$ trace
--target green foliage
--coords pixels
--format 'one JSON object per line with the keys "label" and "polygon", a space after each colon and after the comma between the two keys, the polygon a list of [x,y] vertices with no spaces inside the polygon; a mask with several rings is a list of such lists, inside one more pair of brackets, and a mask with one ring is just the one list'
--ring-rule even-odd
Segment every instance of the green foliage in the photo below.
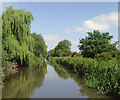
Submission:
{"label": "green foliage", "polygon": [[55,56],[59,57],[64,56],[69,56],[71,53],[70,49],[71,43],[67,40],[62,40],[64,41],[60,41],[54,49],[55,51]]}
{"label": "green foliage", "polygon": [[31,35],[30,31],[31,23],[32,19],[33,21],[33,17],[32,13],[21,9],[15,9],[10,6],[11,7],[7,8],[5,12],[3,12],[2,17],[2,64],[3,62],[2,66],[7,67],[9,63],[10,62],[14,59],[18,59],[16,60],[22,64],[22,65],[27,66],[34,66],[38,65],[38,61],[40,63],[44,62],[45,57],[46,59],[47,53],[47,46],[45,44],[44,40],[42,36],[35,33]]}
{"label": "green foliage", "polygon": [[107,44],[105,48],[103,48],[103,52],[99,54],[97,54],[96,53],[95,58],[105,60],[111,60],[113,58],[119,58],[120,56],[120,51],[116,48],[116,44],[114,43],[112,44]]}
{"label": "green foliage", "polygon": [[97,54],[98,54],[102,53],[104,48],[106,48],[106,47],[109,43],[109,42],[113,37],[114,36],[109,36],[109,32],[103,33],[101,33],[97,30],[92,31],[94,32],[90,32],[86,33],[88,34],[88,37],[82,38],[79,43],[81,43],[77,46],[79,47],[79,51],[80,49],[82,54],[84,57],[92,57],[92,58]]}
{"label": "green foliage", "polygon": [[52,56],[55,57],[55,56],[59,57],[66,56],[70,56],[71,54],[71,49],[70,51],[71,47],[70,49],[71,44],[70,41],[66,40],[62,40],[64,41],[60,41],[55,48],[49,51],[48,53],[48,57]]}
{"label": "green foliage", "polygon": [[116,44],[112,43],[114,44],[107,44],[105,48],[103,48],[103,52],[109,52],[114,51],[118,51],[117,47],[116,49]]}
{"label": "green foliage", "polygon": [[109,60],[108,62],[100,60],[98,61],[95,59],[79,57],[53,57],[52,59],[51,57],[51,61],[53,61],[66,66],[68,68],[76,73],[77,73],[83,77],[84,77],[85,80],[85,84],[89,87],[93,88],[99,91],[99,93],[108,94],[116,95],[120,95],[120,67],[119,65],[120,61],[116,59]]}
{"label": "green foliage", "polygon": [[35,43],[33,47],[33,51],[34,53],[37,57],[41,57],[42,56],[44,58],[48,57],[47,56],[47,44],[46,46],[44,39],[42,38],[44,37],[39,34],[33,33],[31,34],[34,39]]}
{"label": "green foliage", "polygon": [[105,61],[110,60],[112,59],[112,55],[108,52],[103,52],[101,53],[96,55],[95,57],[99,60],[99,59],[103,60],[107,60]]}

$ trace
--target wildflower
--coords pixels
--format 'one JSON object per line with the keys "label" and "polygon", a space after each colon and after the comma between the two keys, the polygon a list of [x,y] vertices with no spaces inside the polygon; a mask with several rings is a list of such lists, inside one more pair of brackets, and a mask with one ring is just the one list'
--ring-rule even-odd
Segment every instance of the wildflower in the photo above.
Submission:
{"label": "wildflower", "polygon": [[15,66],[15,64],[13,62],[12,65],[13,69]]}
{"label": "wildflower", "polygon": [[4,73],[3,72],[2,77],[4,77]]}
{"label": "wildflower", "polygon": [[15,71],[15,69],[12,70]]}
{"label": "wildflower", "polygon": [[18,64],[16,61],[16,66],[17,68]]}
{"label": "wildflower", "polygon": [[9,66],[11,65],[9,64],[8,64]]}

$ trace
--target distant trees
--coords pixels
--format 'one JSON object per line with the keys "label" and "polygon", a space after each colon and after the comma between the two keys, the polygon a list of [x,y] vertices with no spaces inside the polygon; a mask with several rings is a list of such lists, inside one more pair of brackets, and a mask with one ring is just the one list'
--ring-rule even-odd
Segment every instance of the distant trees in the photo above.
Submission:
{"label": "distant trees", "polygon": [[108,60],[112,59],[112,57],[116,57],[119,53],[119,51],[116,47],[116,46],[118,43],[116,42],[112,44],[110,44],[110,42],[113,37],[112,34],[110,37],[109,32],[103,33],[101,33],[97,30],[92,31],[94,32],[87,32],[88,36],[89,37],[82,38],[79,43],[81,44],[78,45],[80,52],[81,50],[81,54],[85,57],[89,57],[94,58],[94,57],[98,58],[102,58]]}
{"label": "distant trees", "polygon": [[57,45],[54,50],[55,50],[55,56],[59,56],[57,57],[64,56],[69,56],[71,53],[70,49],[72,48],[70,48],[71,44],[68,40],[62,40],[64,41],[60,41]]}
{"label": "distant trees", "polygon": [[120,58],[120,51],[116,48],[118,44],[118,41],[112,44],[110,42],[113,37],[112,35],[109,35],[109,32],[102,33],[98,31],[100,30],[95,30],[92,32],[87,32],[88,36],[79,40],[79,45],[78,45],[80,52],[80,53],[75,52],[77,51],[71,52],[70,48],[71,44],[68,40],[66,40],[60,41],[54,49],[48,51],[48,57],[55,57],[70,56],[72,57],[79,56],[94,58],[99,59],[99,58],[105,60],[110,60],[115,57],[116,58]]}
{"label": "distant trees", "polygon": [[70,49],[71,44],[70,41],[66,40],[62,40],[64,41],[60,41],[55,48],[51,50],[48,52],[48,56],[54,56],[52,57],[58,56],[56,57],[66,56],[70,56],[71,54],[71,49],[70,51],[71,47]]}

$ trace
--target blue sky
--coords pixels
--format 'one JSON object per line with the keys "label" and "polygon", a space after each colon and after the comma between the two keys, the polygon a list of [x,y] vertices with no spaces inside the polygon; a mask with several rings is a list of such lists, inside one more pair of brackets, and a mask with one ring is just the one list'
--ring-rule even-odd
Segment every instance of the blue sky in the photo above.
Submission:
{"label": "blue sky", "polygon": [[31,32],[34,32],[42,34],[44,36],[46,43],[48,46],[48,50],[49,50],[55,47],[59,41],[66,39],[70,41],[72,44],[72,48],[71,46],[72,51],[79,51],[77,47],[77,46],[79,43],[79,39],[84,37],[86,36],[86,32],[91,31],[95,30],[93,29],[100,30],[100,32],[110,32],[110,34],[114,36],[114,39],[111,41],[114,42],[118,40],[118,24],[117,26],[118,20],[118,3],[116,2],[71,2],[22,2],[24,3],[16,2],[8,3],[8,2],[2,4],[2,9],[4,12],[5,8],[5,7],[9,7],[11,5],[16,9],[25,9],[28,11],[32,12],[34,19],[31,24]]}

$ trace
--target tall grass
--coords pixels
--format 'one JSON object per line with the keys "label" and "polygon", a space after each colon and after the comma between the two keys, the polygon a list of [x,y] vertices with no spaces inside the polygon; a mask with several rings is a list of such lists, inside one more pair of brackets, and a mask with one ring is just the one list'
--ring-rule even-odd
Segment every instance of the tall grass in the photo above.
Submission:
{"label": "tall grass", "polygon": [[98,61],[95,59],[79,57],[54,57],[50,59],[52,60],[50,61],[54,61],[60,64],[64,65],[68,68],[72,70],[76,73],[77,73],[82,76],[85,80],[85,85],[86,85],[91,88],[93,88],[99,91],[97,92],[100,93],[105,94],[120,95],[120,68],[119,61],[115,59],[114,59],[107,61]]}

